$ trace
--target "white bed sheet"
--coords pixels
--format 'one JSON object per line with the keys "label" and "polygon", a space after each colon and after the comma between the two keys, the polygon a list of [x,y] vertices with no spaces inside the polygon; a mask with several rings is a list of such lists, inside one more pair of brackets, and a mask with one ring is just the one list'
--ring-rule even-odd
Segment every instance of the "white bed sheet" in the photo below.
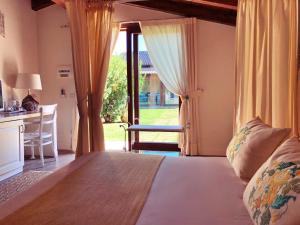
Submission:
{"label": "white bed sheet", "polygon": [[234,173],[232,168],[225,157],[204,157],[182,158],[167,158],[163,162],[157,174],[147,200],[137,223],[137,225],[252,225],[251,219],[242,201],[242,197],[245,185]]}

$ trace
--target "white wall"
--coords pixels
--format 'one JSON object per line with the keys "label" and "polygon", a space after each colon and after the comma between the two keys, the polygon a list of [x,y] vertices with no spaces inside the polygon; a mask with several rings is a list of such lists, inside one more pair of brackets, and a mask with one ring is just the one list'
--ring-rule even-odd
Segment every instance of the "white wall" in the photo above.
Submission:
{"label": "white wall", "polygon": [[[205,90],[201,98],[202,106],[199,115],[203,125],[201,131],[201,144],[203,154],[214,155],[224,155],[226,147],[232,135],[232,124],[234,96],[234,55],[235,29],[234,27],[203,21],[198,25],[201,33],[199,37],[200,49],[200,58],[199,62],[201,87]],[[67,23],[67,19],[65,10],[57,6],[52,6],[39,11],[37,15],[38,21],[38,40],[40,73],[42,74],[45,88],[42,94],[42,103],[47,103],[58,102],[59,106],[58,117],[58,145],[60,149],[71,149],[71,141],[72,119],[76,105],[74,83],[74,79],[62,79],[57,77],[56,70],[58,65],[68,64],[72,64],[71,44],[69,28],[60,28]],[[114,19],[116,21],[130,21],[174,18],[179,16],[130,6],[116,5]],[[67,98],[61,98],[59,94],[60,87],[66,89],[67,94]]]}
{"label": "white wall", "polygon": [[[76,103],[74,79],[73,78],[59,78],[57,74],[57,68],[61,65],[72,65],[72,57],[70,33],[69,28],[64,27],[68,22],[66,14],[63,8],[56,6],[52,6],[37,12],[38,26],[38,44],[40,73],[43,79],[43,90],[41,96],[41,104],[49,104],[58,103],[58,149],[72,149],[71,143],[72,131],[72,118],[75,114]],[[61,97],[60,92],[62,88],[66,90],[66,97]]]}
{"label": "white wall", "polygon": [[38,61],[37,38],[37,32],[36,13],[31,10],[31,0],[0,0],[0,11],[5,15],[5,29],[6,35],[4,39],[1,35],[0,38],[0,79],[2,80],[4,88],[4,96],[6,101],[16,99],[21,101],[26,95],[26,91],[14,90],[16,75],[19,73],[39,73]]}

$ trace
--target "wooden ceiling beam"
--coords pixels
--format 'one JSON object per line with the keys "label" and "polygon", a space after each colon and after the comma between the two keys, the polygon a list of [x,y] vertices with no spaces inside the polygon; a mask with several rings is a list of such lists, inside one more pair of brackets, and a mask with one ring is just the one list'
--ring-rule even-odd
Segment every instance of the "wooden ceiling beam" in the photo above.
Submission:
{"label": "wooden ceiling beam", "polygon": [[235,6],[237,7],[238,3],[238,0],[204,0],[207,1],[216,3],[228,5]]}
{"label": "wooden ceiling beam", "polygon": [[[230,25],[235,26],[236,22],[237,8],[237,0],[161,0],[159,1],[155,0],[133,1],[127,0],[129,1],[122,1],[126,4],[129,4],[137,6],[165,12],[180,15],[186,17],[196,17],[200,19]],[[31,0],[32,5],[32,9],[36,11],[54,4],[58,4],[63,6],[65,0]]]}
{"label": "wooden ceiling beam", "polygon": [[225,9],[237,10],[237,1],[236,4],[234,0],[227,1],[225,0],[180,0],[183,2],[189,2],[207,5]]}
{"label": "wooden ceiling beam", "polygon": [[58,5],[63,6],[61,7],[65,7],[65,0],[51,0]]}
{"label": "wooden ceiling beam", "polygon": [[162,0],[158,1],[136,1],[126,3],[128,4],[143,7],[150,9],[158,10],[163,12],[177,14],[186,17],[195,17],[199,19],[220,23],[229,25],[234,26],[236,25],[236,21],[237,11],[234,9],[223,8],[202,3],[198,3],[186,1],[174,0]]}
{"label": "wooden ceiling beam", "polygon": [[41,9],[45,8],[54,4],[56,4],[53,1],[49,0],[31,0],[32,10],[37,11]]}

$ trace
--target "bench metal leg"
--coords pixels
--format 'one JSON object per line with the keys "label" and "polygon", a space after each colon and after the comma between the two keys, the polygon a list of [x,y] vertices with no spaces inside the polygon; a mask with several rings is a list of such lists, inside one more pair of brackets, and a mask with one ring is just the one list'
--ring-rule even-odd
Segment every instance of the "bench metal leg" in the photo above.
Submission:
{"label": "bench metal leg", "polygon": [[127,131],[126,127],[122,124],[122,125],[119,126],[122,127],[124,130],[124,144],[123,149],[126,153],[127,149],[127,134],[126,136]]}

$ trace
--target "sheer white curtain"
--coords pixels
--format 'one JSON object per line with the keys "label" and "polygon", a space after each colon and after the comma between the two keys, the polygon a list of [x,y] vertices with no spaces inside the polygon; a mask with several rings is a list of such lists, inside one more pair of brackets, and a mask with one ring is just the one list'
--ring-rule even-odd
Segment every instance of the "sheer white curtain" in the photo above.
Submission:
{"label": "sheer white curtain", "polygon": [[145,42],[147,48],[152,62],[157,71],[159,77],[168,90],[180,96],[182,103],[180,114],[180,124],[186,128],[186,133],[185,137],[181,137],[180,143],[182,148],[182,154],[187,155],[199,155],[200,151],[199,132],[200,132],[199,109],[200,104],[199,99],[201,93],[198,80],[197,71],[198,54],[197,39],[197,20],[194,18],[188,18],[186,19],[158,20],[154,21],[144,21],[140,23]]}

